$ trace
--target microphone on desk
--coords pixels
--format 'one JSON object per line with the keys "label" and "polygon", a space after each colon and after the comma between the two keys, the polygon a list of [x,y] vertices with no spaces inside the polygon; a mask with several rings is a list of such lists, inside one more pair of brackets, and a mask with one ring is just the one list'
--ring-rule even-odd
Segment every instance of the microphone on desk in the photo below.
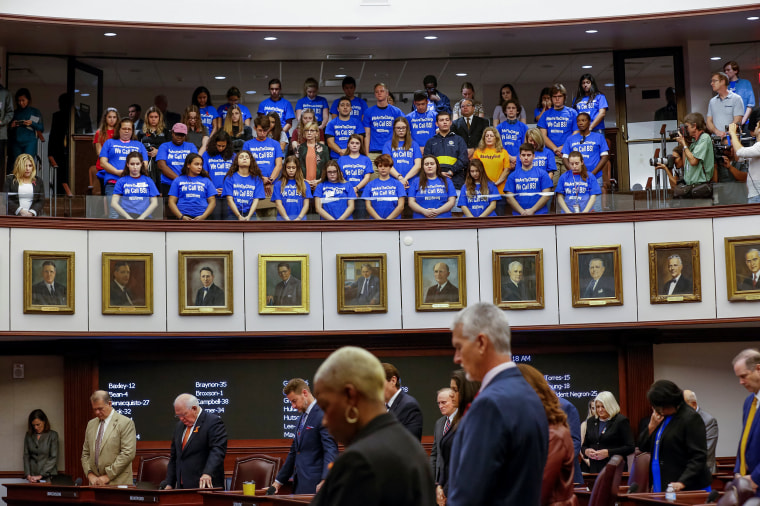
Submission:
{"label": "microphone on desk", "polygon": [[81,477],[80,477],[76,479],[74,483],[74,486],[77,487],[81,486],[83,481]]}
{"label": "microphone on desk", "polygon": [[628,494],[632,494],[638,492],[639,488],[639,487],[638,483],[634,483],[630,485],[628,489]]}
{"label": "microphone on desk", "polygon": [[161,481],[158,488],[160,489],[158,490],[165,490],[168,483],[166,480],[162,480],[164,481]]}
{"label": "microphone on desk", "polygon": [[266,490],[266,495],[275,495],[276,491],[276,488],[273,486],[269,486]]}
{"label": "microphone on desk", "polygon": [[709,494],[706,500],[706,503],[715,503],[717,500],[719,496],[719,491],[715,490],[712,490]]}

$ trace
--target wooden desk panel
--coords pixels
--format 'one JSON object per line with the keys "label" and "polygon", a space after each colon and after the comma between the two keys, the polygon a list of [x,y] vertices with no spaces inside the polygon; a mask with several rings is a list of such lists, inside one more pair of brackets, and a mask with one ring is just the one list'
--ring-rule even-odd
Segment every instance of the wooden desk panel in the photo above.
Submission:
{"label": "wooden desk panel", "polygon": [[225,492],[202,492],[203,502],[203,506],[287,506],[309,504],[314,496],[310,494],[300,495],[274,495],[266,496],[264,490],[258,490],[256,496],[246,496],[237,491]]}
{"label": "wooden desk panel", "polygon": [[147,504],[157,504],[181,506],[199,505],[203,503],[203,499],[199,492],[206,489],[187,489],[165,490],[142,490],[135,487],[122,488],[114,487],[100,487],[94,489],[95,503],[99,505],[111,505],[115,506],[124,505]]}
{"label": "wooden desk panel", "polygon": [[706,503],[709,493],[704,491],[689,491],[676,493],[678,494],[675,502],[665,500],[665,493],[640,493],[626,495],[618,497],[618,504],[622,505],[659,505],[666,504],[676,506],[681,506],[702,505]]}
{"label": "wooden desk panel", "polygon": [[7,483],[5,486],[7,490],[7,495],[4,500],[8,506],[25,505],[54,504],[88,505],[95,504],[93,488],[87,487],[61,486],[54,485],[47,483],[34,484],[28,483]]}

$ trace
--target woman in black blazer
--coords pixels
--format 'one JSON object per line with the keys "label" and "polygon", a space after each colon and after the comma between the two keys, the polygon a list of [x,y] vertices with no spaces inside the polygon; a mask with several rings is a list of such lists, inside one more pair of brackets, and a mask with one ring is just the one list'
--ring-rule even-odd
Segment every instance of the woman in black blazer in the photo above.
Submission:
{"label": "woman in black blazer", "polygon": [[[13,172],[6,177],[4,185],[4,191],[7,195],[7,214],[28,217],[39,216],[42,212],[44,204],[44,191],[42,179],[37,177],[33,156],[26,154],[21,154],[16,159]],[[25,188],[22,187],[22,195],[19,194],[19,189],[21,185],[31,185],[32,189],[32,194],[24,192]]]}
{"label": "woman in black blazer", "polygon": [[582,447],[582,454],[590,460],[589,468],[591,473],[599,473],[613,455],[620,455],[624,458],[633,453],[635,448],[629,421],[625,416],[619,413],[620,408],[612,393],[606,391],[599,393],[595,399],[596,413],[596,418],[590,418],[587,422],[586,434]]}
{"label": "woman in black blazer", "polygon": [[58,433],[50,429],[50,425],[47,417],[41,409],[36,409],[28,416],[28,430],[24,440],[24,476],[30,483],[36,483],[57,474],[58,442]]}

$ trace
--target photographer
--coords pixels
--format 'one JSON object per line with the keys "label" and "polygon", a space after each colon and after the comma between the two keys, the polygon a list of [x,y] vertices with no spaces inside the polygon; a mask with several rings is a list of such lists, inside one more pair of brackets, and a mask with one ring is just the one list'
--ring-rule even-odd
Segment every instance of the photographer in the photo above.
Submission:
{"label": "photographer", "polygon": [[679,132],[675,139],[683,148],[683,152],[686,162],[684,176],[684,182],[688,185],[708,182],[713,179],[714,169],[714,155],[711,137],[706,131],[705,117],[700,113],[690,113],[683,119],[688,139],[691,143],[687,145],[687,139]]}
{"label": "photographer", "polygon": [[671,155],[673,160],[672,172],[669,165],[661,164],[656,164],[656,170],[663,170],[666,172],[671,188],[675,188],[678,184],[683,182],[684,157],[683,152],[683,146],[679,144],[673,150]]}
{"label": "photographer", "polygon": [[[748,159],[749,165],[746,173],[732,173],[737,180],[742,181],[746,181],[747,189],[747,203],[760,203],[760,161],[754,160],[760,157],[760,143],[756,142],[752,147],[742,147],[736,150],[736,156]],[[729,124],[729,130],[732,146],[741,146],[740,140],[737,134],[737,124]],[[756,139],[760,134],[760,123],[759,121],[753,133]]]}

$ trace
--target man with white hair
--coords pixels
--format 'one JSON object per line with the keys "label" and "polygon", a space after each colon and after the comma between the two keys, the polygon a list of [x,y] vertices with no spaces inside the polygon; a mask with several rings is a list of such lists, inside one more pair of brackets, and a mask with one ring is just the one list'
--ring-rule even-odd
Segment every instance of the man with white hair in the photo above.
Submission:
{"label": "man with white hair", "polygon": [[190,394],[182,393],[174,401],[175,416],[178,420],[171,443],[171,451],[166,480],[166,489],[179,488],[205,488],[224,487],[224,462],[227,446],[227,433],[221,418],[202,409],[197,398]]}
{"label": "man with white hair", "polygon": [[709,413],[699,407],[696,394],[690,390],[683,390],[684,401],[698,413],[704,421],[706,430],[707,456],[707,466],[710,471],[714,473],[716,469],[716,449],[719,432],[717,420]]}
{"label": "man with white hair", "polygon": [[458,313],[452,326],[452,344],[455,350],[454,362],[463,366],[469,380],[481,381],[481,388],[476,398],[463,417],[455,434],[450,463],[448,506],[497,504],[502,506],[536,504],[540,501],[543,470],[547,459],[549,429],[544,407],[534,390],[525,380],[511,359],[510,328],[505,313],[492,304],[482,302],[469,306]]}
{"label": "man with white hair", "polygon": [[757,440],[760,436],[760,416],[755,415],[758,409],[758,396],[760,392],[760,352],[756,349],[744,349],[732,361],[734,372],[740,383],[749,393],[743,404],[742,429],[734,472],[740,474],[744,477],[750,479],[755,487],[760,483],[760,445]]}

